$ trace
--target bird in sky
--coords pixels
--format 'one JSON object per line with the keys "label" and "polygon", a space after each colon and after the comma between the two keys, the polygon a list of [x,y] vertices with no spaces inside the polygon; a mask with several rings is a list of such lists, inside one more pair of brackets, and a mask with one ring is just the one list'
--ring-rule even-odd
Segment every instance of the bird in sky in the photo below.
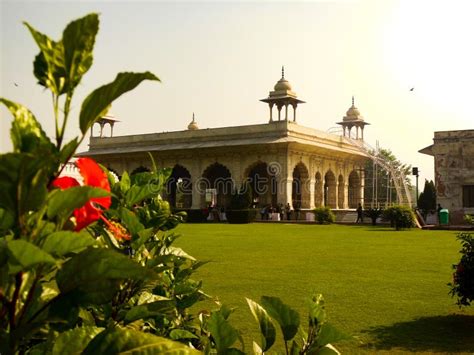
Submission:
{"label": "bird in sky", "polygon": [[17,87],[18,87],[18,84],[16,83],[13,84]]}
{"label": "bird in sky", "polygon": [[414,91],[414,87],[411,87],[413,88],[410,88],[409,92],[410,90],[410,92]]}

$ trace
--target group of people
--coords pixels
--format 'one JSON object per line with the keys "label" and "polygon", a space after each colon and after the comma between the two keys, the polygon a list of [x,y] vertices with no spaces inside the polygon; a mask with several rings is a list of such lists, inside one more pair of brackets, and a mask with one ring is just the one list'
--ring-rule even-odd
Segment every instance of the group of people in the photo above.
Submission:
{"label": "group of people", "polygon": [[[272,217],[275,213],[279,215],[279,220],[284,220],[286,215],[286,220],[291,220],[292,213],[293,211],[289,203],[285,206],[281,203],[275,206],[271,204],[264,206],[260,209],[261,220],[272,220],[271,215]],[[298,220],[300,210],[296,205],[295,208],[296,217]]]}

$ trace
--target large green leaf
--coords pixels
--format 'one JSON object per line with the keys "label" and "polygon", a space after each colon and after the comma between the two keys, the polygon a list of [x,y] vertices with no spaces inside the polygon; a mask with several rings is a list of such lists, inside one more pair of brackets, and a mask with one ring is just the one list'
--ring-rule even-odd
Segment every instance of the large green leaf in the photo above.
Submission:
{"label": "large green leaf", "polygon": [[126,313],[125,318],[125,323],[129,323],[139,319],[144,319],[155,316],[164,314],[174,309],[175,305],[175,302],[170,300],[162,300],[140,305],[133,307]]}
{"label": "large green leaf", "polygon": [[59,215],[65,217],[69,216],[75,209],[83,206],[92,198],[103,197],[110,196],[109,192],[103,189],[89,186],[78,186],[62,190],[55,190],[50,193],[47,212],[48,218],[53,218]]}
{"label": "large green leaf", "polygon": [[64,65],[64,50],[62,42],[57,42],[52,40],[47,36],[37,31],[30,25],[26,22],[24,22],[32,35],[40,50],[40,54],[37,55],[34,62],[34,73],[37,78],[40,85],[50,88],[52,92],[58,95],[62,94],[66,92],[66,83],[67,77]]}
{"label": "large green leaf", "polygon": [[24,153],[9,153],[0,155],[0,208],[4,208],[15,216],[22,215],[37,208],[44,203],[47,193],[47,185],[50,172],[55,165],[54,162],[49,161],[47,157],[43,159],[38,159],[35,155]]}
{"label": "large green leaf", "polygon": [[131,183],[129,175],[127,171],[123,171],[125,172],[123,173],[119,184],[121,192],[125,195],[130,188],[131,186]]}
{"label": "large green leaf", "polygon": [[125,195],[125,199],[127,206],[133,206],[141,202],[145,199],[151,198],[157,195],[157,193],[148,185],[142,186],[134,185],[130,187],[130,188]]}
{"label": "large green leaf", "polygon": [[275,297],[265,296],[261,296],[261,304],[267,312],[269,316],[276,320],[280,326],[285,341],[291,340],[297,333],[300,322],[299,314],[281,301],[279,298]]}
{"label": "large green leaf", "polygon": [[321,347],[326,345],[330,343],[335,343],[342,340],[346,340],[350,339],[350,337],[344,333],[336,329],[335,327],[328,323],[324,323],[321,328],[318,334],[317,339],[317,344]]}
{"label": "large green leaf", "polygon": [[92,64],[93,60],[93,50],[95,39],[99,26],[98,14],[93,13],[74,21],[69,24],[64,31],[62,41],[64,49],[64,63],[67,75],[68,75],[68,84],[70,90],[75,88],[81,80],[83,75],[88,71]]}
{"label": "large green leaf", "polygon": [[140,221],[135,213],[125,208],[120,208],[118,212],[122,222],[123,222],[126,227],[131,234],[136,234],[143,230],[144,226],[140,223]]}
{"label": "large green leaf", "polygon": [[260,329],[262,336],[262,348],[261,346],[263,352],[267,351],[274,343],[276,338],[276,330],[270,318],[265,310],[257,303],[250,299],[246,298],[247,302],[254,317],[259,324]]}
{"label": "large green leaf", "polygon": [[238,332],[233,328],[220,312],[213,312],[207,321],[207,329],[211,334],[215,342],[218,354],[222,354],[235,343],[239,336]]}
{"label": "large green leaf", "polygon": [[13,116],[11,131],[11,139],[14,152],[29,153],[39,153],[38,150],[45,150],[49,152],[53,151],[54,147],[39,123],[34,116],[27,108],[22,105],[0,97],[0,102],[4,104],[9,110]]}
{"label": "large green leaf", "polygon": [[19,239],[17,240],[8,241],[7,245],[9,257],[9,273],[14,274],[20,271],[27,270],[39,264],[53,264],[57,261],[49,254],[36,246],[35,245],[24,240]]}
{"label": "large green leaf", "polygon": [[83,353],[85,355],[93,355],[100,354],[104,355],[113,354],[133,354],[137,355],[144,354],[160,354],[175,355],[200,354],[200,352],[177,342],[150,334],[130,329],[123,329],[116,327],[104,331],[96,336],[87,346]]}
{"label": "large green leaf", "polygon": [[187,339],[200,339],[197,336],[189,331],[181,329],[173,329],[170,333],[170,338],[174,340]]}
{"label": "large green leaf", "polygon": [[136,280],[155,279],[157,276],[154,272],[130,259],[124,255],[110,249],[100,248],[88,248],[72,257],[66,262],[58,273],[56,279],[59,288],[62,293],[74,292],[79,302],[94,302],[99,303],[106,302],[109,298],[113,296],[116,287],[120,281],[130,279]]}
{"label": "large green leaf", "polygon": [[43,250],[51,254],[59,256],[63,256],[67,255],[71,253],[77,253],[85,249],[86,247],[94,245],[96,242],[88,232],[83,231],[78,233],[70,231],[61,231],[50,234],[46,237],[42,247]]}
{"label": "large green leaf", "polygon": [[149,72],[139,73],[134,73],[127,72],[123,73],[119,73],[113,82],[100,87],[87,96],[82,105],[79,118],[80,120],[80,129],[84,134],[92,124],[104,114],[112,102],[123,94],[133,89],[145,80],[152,80],[161,81],[155,75]]}
{"label": "large green leaf", "polygon": [[98,334],[105,329],[91,326],[85,326],[83,327],[79,327],[60,333],[58,337],[55,339],[53,348],[52,353],[53,355],[66,354],[80,354],[86,347],[89,342]]}

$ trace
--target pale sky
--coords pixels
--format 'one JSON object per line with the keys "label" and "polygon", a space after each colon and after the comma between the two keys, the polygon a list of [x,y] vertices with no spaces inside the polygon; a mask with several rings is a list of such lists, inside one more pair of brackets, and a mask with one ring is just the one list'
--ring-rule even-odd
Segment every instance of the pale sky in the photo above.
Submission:
{"label": "pale sky", "polygon": [[[433,158],[419,153],[419,149],[431,144],[434,131],[472,129],[472,101],[474,77],[473,13],[474,1],[392,0],[356,0],[288,2],[272,1],[248,2],[191,2],[131,1],[123,2],[101,1],[0,1],[0,60],[1,96],[23,104],[31,109],[51,136],[54,132],[50,95],[37,85],[32,72],[32,62],[38,50],[22,21],[27,21],[38,30],[58,41],[67,22],[93,12],[99,12],[101,22],[95,48],[94,63],[77,92],[68,133],[69,139],[79,133],[77,119],[82,99],[95,88],[111,81],[119,71],[153,71],[163,83],[145,83],[115,102],[111,111],[121,122],[114,127],[114,135],[135,134],[186,129],[194,111],[199,128],[268,123],[268,106],[258,100],[266,97],[281,75],[281,66],[285,65],[285,74],[299,98],[308,102],[298,108],[298,124],[325,131],[335,127],[350,106],[352,94],[361,113],[369,124],[365,131],[366,141],[372,145],[378,140],[381,147],[391,149],[401,161],[420,168],[420,191],[424,178],[433,179]],[[9,134],[11,117],[3,106],[0,110],[0,152],[10,151]],[[81,148],[87,150],[87,142]]]}

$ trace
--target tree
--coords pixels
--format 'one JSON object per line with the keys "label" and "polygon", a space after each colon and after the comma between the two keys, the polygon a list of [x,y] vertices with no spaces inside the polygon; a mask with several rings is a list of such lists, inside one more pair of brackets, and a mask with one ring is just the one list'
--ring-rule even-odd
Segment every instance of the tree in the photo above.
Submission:
{"label": "tree", "polygon": [[426,216],[426,214],[430,211],[436,210],[436,191],[435,186],[433,180],[429,181],[425,179],[425,183],[423,192],[420,195],[417,202],[417,206],[422,210],[424,215]]}
{"label": "tree", "polygon": [[[372,161],[368,161],[365,167],[365,186],[364,193],[366,204],[370,204],[371,207],[378,207],[382,205],[388,206],[392,204],[401,203],[404,201],[398,201],[397,192],[393,180],[392,174],[384,167]],[[411,172],[411,165],[405,164],[398,160],[391,150],[382,148],[378,150],[378,152],[373,151],[370,153],[377,158],[383,160],[385,164],[398,173],[403,179],[400,183],[405,183],[411,192],[413,188],[410,180]]]}

